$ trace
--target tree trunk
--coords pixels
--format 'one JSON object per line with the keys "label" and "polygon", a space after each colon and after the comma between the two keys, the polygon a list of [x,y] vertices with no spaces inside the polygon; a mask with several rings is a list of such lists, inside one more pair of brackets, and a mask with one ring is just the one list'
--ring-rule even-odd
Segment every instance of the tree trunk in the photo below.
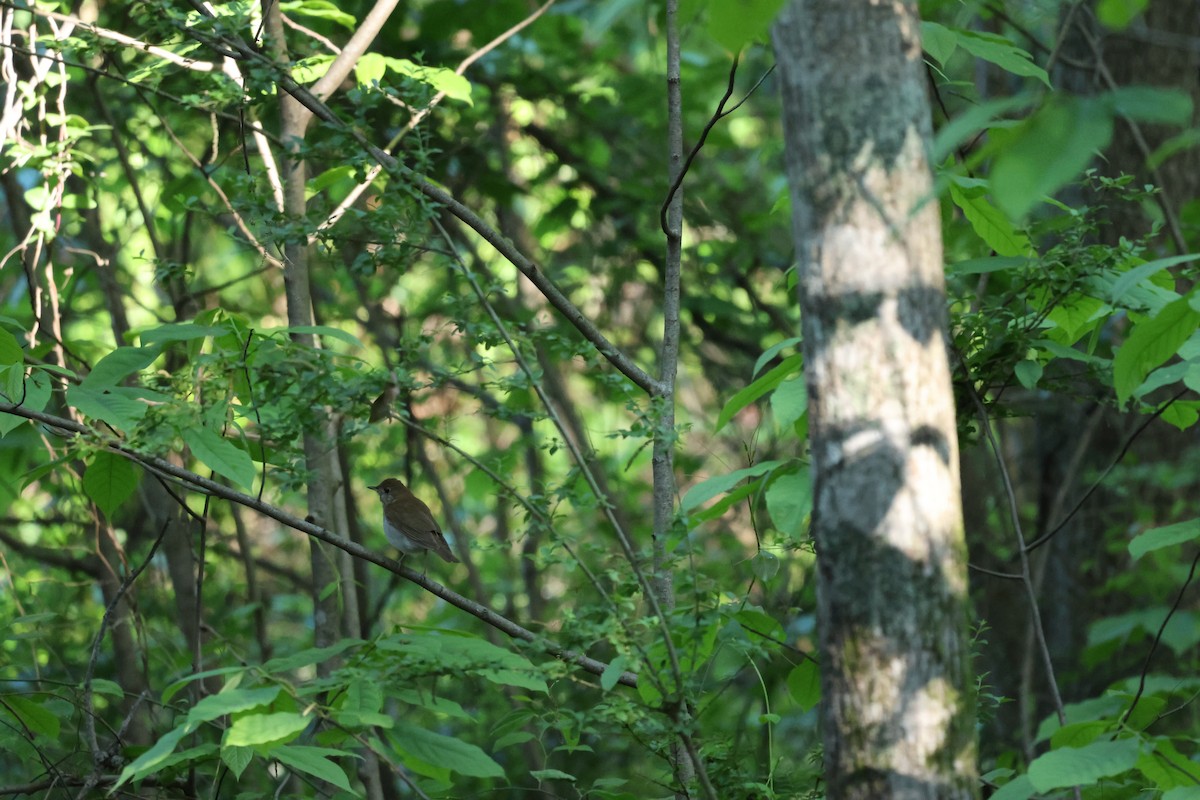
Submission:
{"label": "tree trunk", "polygon": [[814,487],[813,533],[817,546],[825,762],[829,798],[968,798],[976,796],[975,694],[969,663],[966,560],[961,511],[955,417],[948,361],[940,224],[927,156],[931,128],[915,3],[860,0],[790,0],[773,35],[780,70],[798,266]]}

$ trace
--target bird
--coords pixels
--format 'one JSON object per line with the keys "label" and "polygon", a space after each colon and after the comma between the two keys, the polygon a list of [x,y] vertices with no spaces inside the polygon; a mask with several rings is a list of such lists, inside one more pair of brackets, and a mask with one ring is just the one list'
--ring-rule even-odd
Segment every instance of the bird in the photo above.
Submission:
{"label": "bird", "polygon": [[367,488],[376,491],[383,505],[384,532],[389,542],[402,552],[401,562],[406,555],[431,550],[448,563],[459,563],[459,559],[451,552],[440,528],[427,505],[417,497],[399,479],[389,478],[376,485]]}

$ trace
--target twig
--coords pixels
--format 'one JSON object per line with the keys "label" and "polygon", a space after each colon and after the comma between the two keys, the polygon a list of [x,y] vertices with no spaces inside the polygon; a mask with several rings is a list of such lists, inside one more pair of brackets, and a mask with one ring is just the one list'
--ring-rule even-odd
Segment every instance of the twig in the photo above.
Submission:
{"label": "twig", "polygon": [[1156,634],[1151,647],[1147,653],[1139,678],[1139,683],[1137,691],[1130,705],[1121,718],[1118,727],[1122,727],[1130,717],[1144,693],[1147,675],[1151,661],[1160,643],[1166,627],[1179,608],[1184,596],[1194,577],[1200,560],[1200,552],[1192,560],[1188,576],[1178,592],[1174,603],[1162,622]]}
{"label": "twig", "polygon": [[765,72],[740,101],[728,110],[724,110],[724,105],[732,95],[740,53],[734,57],[729,76],[728,86],[713,115],[702,131],[699,139],[690,152],[682,169],[673,182],[662,205],[660,212],[660,224],[664,233],[669,235],[667,218],[669,205],[680,187],[695,158],[705,142],[708,134],[718,121],[732,113],[745,103],[775,68],[774,64]]}
{"label": "twig", "polygon": [[1021,581],[1025,588],[1030,605],[1034,632],[1042,658],[1056,712],[1060,725],[1066,725],[1065,712],[1041,618],[1037,597],[1032,582],[1028,551],[1021,525],[1020,516],[1015,493],[1002,452],[995,438],[986,409],[975,387],[965,360],[958,354],[960,364],[967,378],[966,384],[979,418],[982,429],[996,460],[1008,501],[1010,515],[1019,548]]}
{"label": "twig", "polygon": [[1118,453],[1110,464],[1057,525],[1046,533],[1027,544],[1024,549],[1026,553],[1031,552],[1048,541],[1066,526],[1089,498],[1104,482],[1109,474],[1121,461],[1128,452],[1133,443],[1150,424],[1188,391],[1186,387],[1181,389],[1145,420],[1127,439]]}
{"label": "twig", "polygon": [[92,681],[99,652],[99,648],[117,607],[128,590],[150,563],[162,542],[170,524],[166,520],[142,563],[126,576],[106,608],[98,631],[94,638],[83,684],[84,688],[84,714],[85,734],[94,760],[93,771],[86,781],[80,796],[83,796],[95,786],[100,777],[99,772],[103,761],[96,736]]}

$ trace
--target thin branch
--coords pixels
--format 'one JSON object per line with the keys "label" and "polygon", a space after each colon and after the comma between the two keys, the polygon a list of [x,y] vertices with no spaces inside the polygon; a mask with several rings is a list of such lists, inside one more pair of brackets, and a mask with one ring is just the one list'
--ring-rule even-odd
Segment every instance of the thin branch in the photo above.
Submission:
{"label": "thin branch", "polygon": [[165,522],[145,558],[121,583],[105,610],[99,629],[93,641],[91,652],[83,684],[84,694],[83,698],[85,710],[84,716],[86,737],[93,756],[94,768],[86,782],[81,796],[95,786],[100,777],[99,769],[105,764],[101,757],[95,731],[95,713],[93,701],[93,677],[101,643],[112,620],[112,616],[128,590],[153,559],[169,527],[168,522]]}
{"label": "thin branch", "polygon": [[735,56],[731,65],[727,89],[720,101],[716,110],[702,131],[699,139],[690,152],[681,170],[674,180],[660,209],[660,225],[663,232],[669,235],[667,215],[672,200],[679,189],[695,158],[704,144],[709,133],[718,121],[736,110],[743,105],[773,71],[776,65],[772,65],[758,80],[741,100],[728,110],[724,110],[724,105],[732,95],[740,53]]}
{"label": "thin branch", "polygon": [[1064,528],[1090,497],[1104,482],[1113,469],[1122,461],[1134,442],[1148,426],[1189,390],[1185,387],[1169,399],[1143,422],[1126,440],[1121,449],[1108,466],[1080,498],[1072,508],[1058,524],[1044,534],[1027,544],[1024,549],[1026,553],[1031,552],[1047,542]]}
{"label": "thin branch", "polygon": [[979,418],[981,427],[995,457],[1008,501],[1010,516],[1018,542],[1020,561],[1020,575],[1029,601],[1034,632],[1042,658],[1056,712],[1060,725],[1066,725],[1066,716],[1041,618],[1036,592],[1033,586],[1028,550],[1023,532],[1015,493],[1003,454],[994,435],[987,411],[975,387],[965,360],[958,354],[959,361],[967,379],[966,384]]}
{"label": "thin branch", "polygon": [[376,0],[375,4],[363,19],[349,40],[324,74],[311,88],[312,95],[324,102],[346,78],[377,37],[400,0]]}
{"label": "thin branch", "polygon": [[[1,5],[82,28],[102,39],[106,39],[150,54],[175,65],[191,71],[204,72],[212,72],[217,68],[213,63],[190,58],[112,30],[87,22],[76,16],[58,13],[34,6],[0,3]],[[72,33],[68,28],[59,39],[65,39]]]}
{"label": "thin branch", "polygon": [[1161,641],[1167,625],[1179,608],[1185,594],[1195,576],[1198,564],[1200,564],[1200,552],[1192,560],[1188,576],[1178,592],[1174,603],[1160,625],[1150,649],[1147,653],[1140,675],[1138,688],[1130,705],[1121,718],[1118,727],[1123,726],[1132,714],[1144,692],[1148,672],[1151,661]]}

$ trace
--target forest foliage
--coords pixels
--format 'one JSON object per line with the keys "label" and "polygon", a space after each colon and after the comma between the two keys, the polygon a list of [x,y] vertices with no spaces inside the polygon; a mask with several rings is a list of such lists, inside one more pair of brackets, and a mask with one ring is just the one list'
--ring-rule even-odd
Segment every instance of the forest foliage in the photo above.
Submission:
{"label": "forest foliage", "polygon": [[[279,61],[258,2],[2,4],[5,78],[0,179],[8,221],[0,237],[0,791],[71,792],[413,796],[716,797],[822,797],[806,413],[789,208],[768,28],[780,2],[680,2],[683,145],[695,154],[683,179],[678,376],[667,393],[660,372],[674,319],[664,232],[668,206],[665,9],[655,2],[402,1],[297,143],[278,136],[285,86],[316,87],[371,11],[370,3],[281,1],[288,59]],[[1200,624],[1189,598],[1200,519],[1194,504],[1200,383],[1199,202],[1170,196],[1156,180],[1195,150],[1193,97],[1173,86],[1075,84],[1062,74],[1081,59],[1104,66],[1103,52],[1063,55],[1063,44],[1137,30],[1147,4],[1133,0],[1022,5],[922,2],[922,34],[936,114],[937,203],[942,213],[957,398],[971,551],[984,782],[1005,800],[1083,792],[1110,797],[1160,790],[1168,800],[1200,796],[1195,666]],[[372,483],[399,476],[432,506],[463,565],[390,559]],[[304,518],[313,465],[304,437],[332,429],[337,527]],[[304,250],[312,277],[312,325],[288,324],[284,254]],[[1107,158],[1129,128],[1153,132],[1139,159],[1151,179],[1106,170]],[[301,216],[289,216],[283,178],[289,154],[308,165]],[[670,514],[658,519],[655,464],[665,447],[673,459]],[[312,586],[313,558],[336,559],[331,582]],[[309,536],[337,541],[338,555],[309,547]],[[678,773],[680,758],[703,765],[699,775]]]}

